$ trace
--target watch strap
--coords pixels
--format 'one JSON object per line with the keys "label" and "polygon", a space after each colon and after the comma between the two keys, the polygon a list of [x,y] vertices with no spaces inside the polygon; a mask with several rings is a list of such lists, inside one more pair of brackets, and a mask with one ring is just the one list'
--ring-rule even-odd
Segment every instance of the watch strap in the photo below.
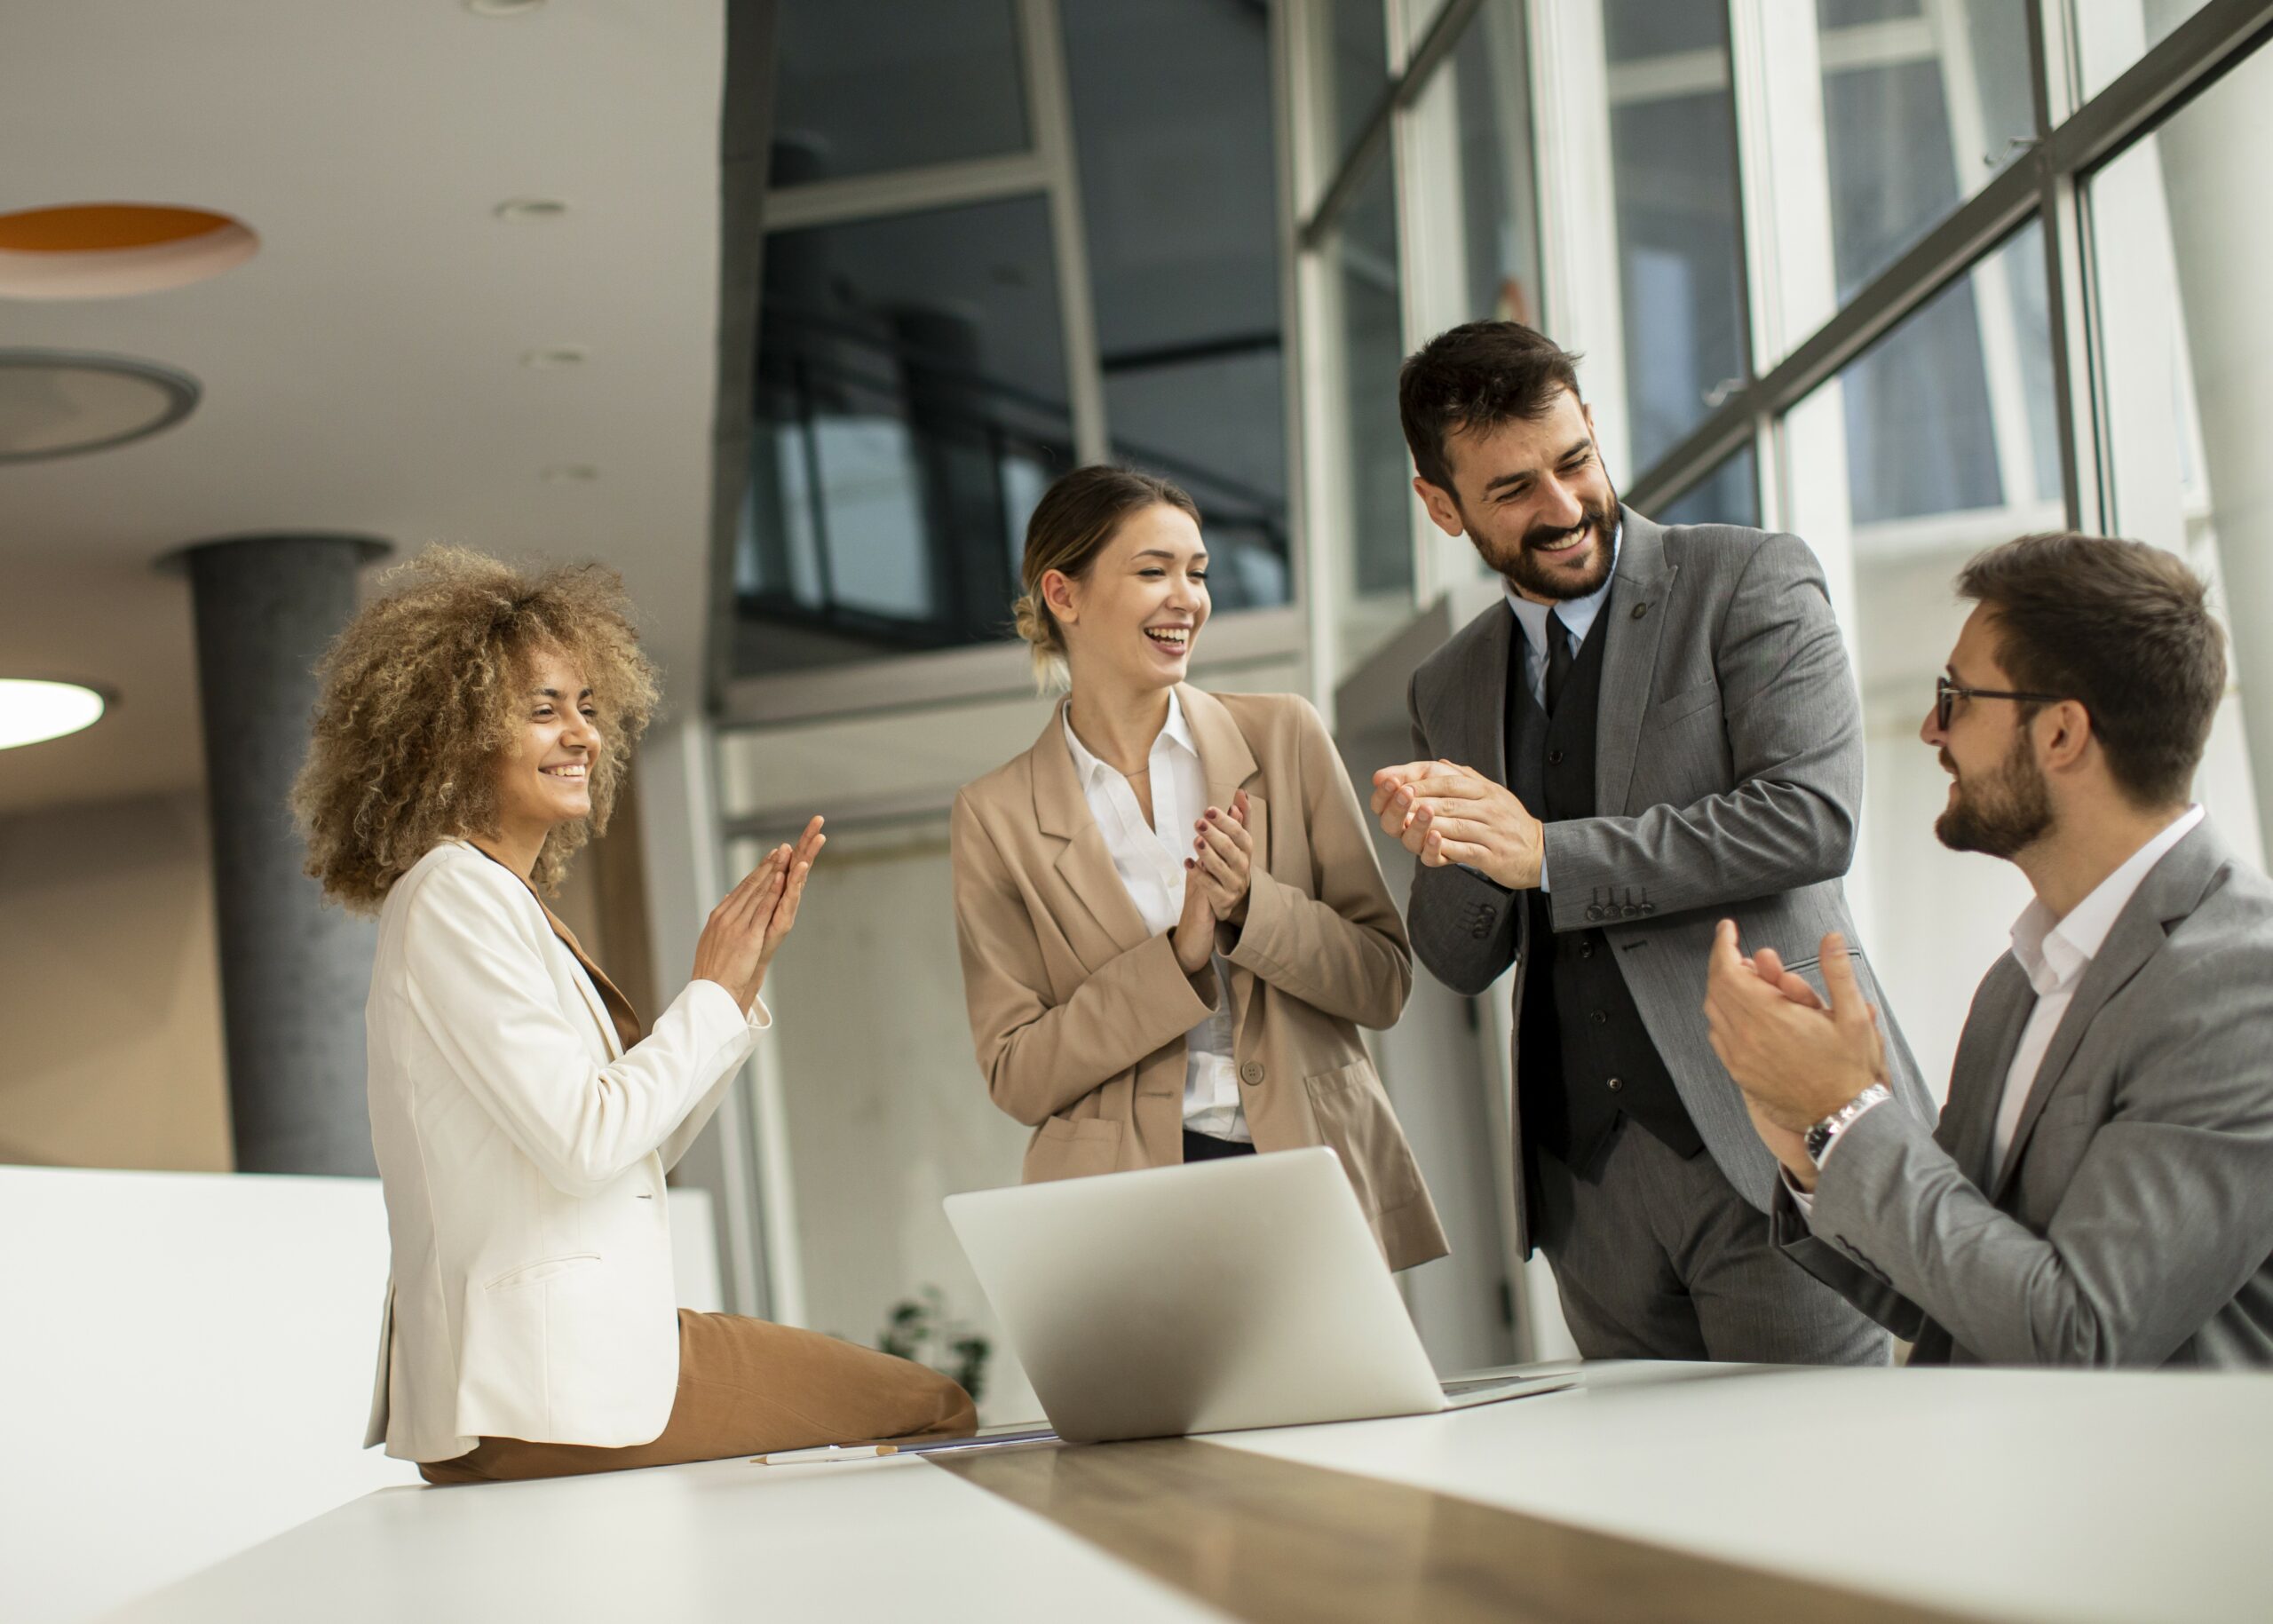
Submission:
{"label": "watch strap", "polygon": [[1805,1147],[1810,1159],[1819,1169],[1840,1136],[1868,1110],[1891,1097],[1890,1090],[1886,1084],[1874,1082],[1844,1105],[1810,1126],[1804,1136]]}

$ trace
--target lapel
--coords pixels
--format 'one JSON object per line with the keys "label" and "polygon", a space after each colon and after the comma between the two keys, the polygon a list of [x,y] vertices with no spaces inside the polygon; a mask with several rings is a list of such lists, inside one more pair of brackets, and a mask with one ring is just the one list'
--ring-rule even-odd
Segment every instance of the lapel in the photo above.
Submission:
{"label": "lapel", "polygon": [[[1140,946],[1151,935],[1113,864],[1106,842],[1089,809],[1064,737],[1064,702],[1062,699],[1027,756],[1037,827],[1043,836],[1063,843],[1055,858],[1056,873],[1121,953]],[[1093,972],[1100,964],[1092,962],[1084,967]]]}
{"label": "lapel", "polygon": [[1496,601],[1487,613],[1478,635],[1469,641],[1455,689],[1471,699],[1461,714],[1466,737],[1445,741],[1441,749],[1455,761],[1487,771],[1502,786],[1511,783],[1506,748],[1509,669],[1513,639],[1519,635],[1513,614],[1504,601]]}
{"label": "lapel", "polygon": [[610,1058],[616,1058],[645,1036],[645,1030],[630,1003],[585,951],[571,930],[552,911],[528,880],[472,842],[465,841],[463,844],[513,875],[527,889],[555,937],[567,948],[587,976],[574,978],[579,994],[601,1034]]}
{"label": "lapel", "polygon": [[2119,914],[2103,945],[2087,968],[2032,1081],[2013,1140],[1989,1193],[1993,1203],[2000,1200],[2016,1174],[2035,1124],[2095,1016],[2167,941],[2169,925],[2190,915],[2227,857],[2222,844],[2210,833],[2206,819],[2154,865]]}
{"label": "lapel", "polygon": [[1986,1191],[1995,1170],[1987,1165],[2004,1083],[2036,1002],[2034,989],[2017,962],[2009,952],[1992,966],[1962,1032],[1953,1066],[1949,1102],[1944,1117],[1951,1130],[1945,1146],[1965,1176]]}
{"label": "lapel", "polygon": [[1662,527],[1621,505],[1623,533],[1612,591],[1600,612],[1611,620],[1605,629],[1601,694],[1596,725],[1596,809],[1602,815],[1619,816],[1630,811],[1628,801],[1667,614],[1665,603],[1679,567],[1665,559]]}
{"label": "lapel", "polygon": [[1249,829],[1261,866],[1268,867],[1268,807],[1261,791],[1261,774],[1248,743],[1227,707],[1213,696],[1185,684],[1179,684],[1176,691],[1201,763],[1208,804],[1228,812],[1239,789],[1246,788],[1249,800]]}
{"label": "lapel", "polygon": [[[1236,792],[1244,788],[1249,801],[1247,828],[1255,846],[1254,867],[1267,873],[1271,865],[1269,808],[1262,789],[1261,773],[1247,741],[1228,708],[1212,695],[1182,683],[1176,690],[1201,763],[1208,804],[1229,812]],[[1233,1032],[1243,1032],[1255,974],[1243,966],[1231,965],[1230,985]]]}

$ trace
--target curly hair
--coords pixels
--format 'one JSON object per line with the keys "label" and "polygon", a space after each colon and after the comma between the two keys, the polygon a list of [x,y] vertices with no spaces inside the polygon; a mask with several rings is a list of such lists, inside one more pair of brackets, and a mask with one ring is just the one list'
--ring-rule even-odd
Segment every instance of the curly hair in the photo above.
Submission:
{"label": "curly hair", "polygon": [[540,891],[556,891],[572,856],[593,833],[605,832],[634,746],[659,701],[656,669],[639,647],[620,575],[598,565],[514,566],[465,549],[436,545],[381,577],[381,596],[358,612],[318,667],[322,691],[312,720],[313,742],[291,795],[291,808],[308,847],[306,872],[321,882],[326,899],[357,913],[376,912],[393,883],[440,841],[496,829],[495,758],[514,748],[528,661],[541,651],[557,651],[580,664],[598,712],[602,747],[590,771],[590,819],[555,828],[543,844],[532,878]]}

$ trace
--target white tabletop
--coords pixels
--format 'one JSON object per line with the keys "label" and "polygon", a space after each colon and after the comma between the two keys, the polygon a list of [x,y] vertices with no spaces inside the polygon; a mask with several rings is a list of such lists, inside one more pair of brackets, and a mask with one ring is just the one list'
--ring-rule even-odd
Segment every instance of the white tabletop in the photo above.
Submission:
{"label": "white tabletop", "polygon": [[[1846,1371],[1635,1365],[1588,1367],[1583,1388],[1435,1416],[1224,1436],[1212,1441],[1311,1466],[1397,1481],[1698,1554],[1978,1616],[2067,1620],[2273,1618],[2273,1544],[2261,1531],[2273,1501],[2273,1378],[1986,1371]],[[117,1616],[148,1621],[543,1617],[550,1620],[780,1618],[1144,1620],[1222,1617],[1038,1517],[920,1460],[781,1469],[733,1462],[521,1485],[381,1491],[148,1598]]]}

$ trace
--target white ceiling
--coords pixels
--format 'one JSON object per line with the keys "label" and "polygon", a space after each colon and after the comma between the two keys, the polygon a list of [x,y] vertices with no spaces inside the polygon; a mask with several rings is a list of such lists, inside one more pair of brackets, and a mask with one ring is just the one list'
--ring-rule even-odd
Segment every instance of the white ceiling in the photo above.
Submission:
{"label": "white ceiling", "polygon": [[[718,144],[724,0],[556,0],[524,18],[484,19],[454,0],[234,0],[226,4],[141,5],[126,0],[5,0],[0,6],[0,211],[78,202],[131,201],[198,206],[234,214],[262,236],[259,256],[212,282],[138,297],[54,304],[0,300],[0,343],[123,353],[189,371],[204,384],[204,401],[184,424],[137,446],[0,471],[0,675],[74,675],[119,691],[115,714],[77,737],[0,753],[0,812],[189,787],[202,780],[187,586],[150,565],[187,543],[234,533],[306,529],[377,534],[406,551],[440,538],[497,552],[601,559],[623,570],[676,705],[699,704],[705,607],[717,297]],[[567,216],[527,225],[499,222],[495,206],[519,196],[566,199]],[[531,370],[522,353],[566,345],[590,353],[582,367]],[[595,463],[597,482],[545,482],[543,469]]]}

